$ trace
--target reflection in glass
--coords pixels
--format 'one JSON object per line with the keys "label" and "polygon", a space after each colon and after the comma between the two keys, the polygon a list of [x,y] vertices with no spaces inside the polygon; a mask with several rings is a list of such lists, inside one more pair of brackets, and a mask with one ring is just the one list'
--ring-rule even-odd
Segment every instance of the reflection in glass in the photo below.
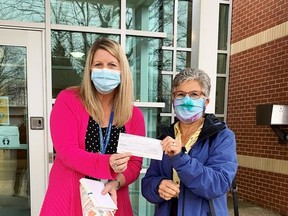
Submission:
{"label": "reflection in glass", "polygon": [[133,77],[134,87],[134,95],[135,101],[146,102],[159,102],[159,85],[161,84],[161,80],[159,80],[159,76],[161,71],[161,39],[156,39],[137,37],[127,37],[126,46],[126,52],[132,73]]}
{"label": "reflection in glass", "polygon": [[184,69],[185,68],[191,67],[191,52],[178,51],[176,56],[177,60],[176,65],[176,71],[180,71]]}
{"label": "reflection in glass", "polygon": [[165,103],[165,107],[163,108],[162,108],[161,112],[166,113],[171,113],[171,92],[172,80],[172,76],[170,75],[162,75],[161,95],[161,101]]}
{"label": "reflection in glass", "polygon": [[162,68],[163,66],[163,71],[173,71],[173,52],[171,51],[167,51],[163,50],[163,63]]}
{"label": "reflection in glass", "polygon": [[215,113],[218,114],[222,114],[224,113],[225,97],[225,92],[226,86],[225,88],[226,83],[226,79],[221,77],[219,77],[217,78],[216,87],[216,96],[215,109]]}
{"label": "reflection in glass", "polygon": [[220,74],[226,74],[226,68],[227,54],[218,54],[217,65],[217,73]]}
{"label": "reflection in glass", "polygon": [[163,0],[163,21],[164,19],[163,26],[164,27],[163,29],[167,36],[164,40],[164,46],[170,47],[174,45],[173,42],[174,20],[174,1],[172,0]]}
{"label": "reflection in glass", "polygon": [[44,6],[46,1],[42,0],[0,0],[0,20],[10,20],[17,21],[34,22],[38,23],[46,21],[45,20],[45,12],[44,14],[45,8]]}
{"label": "reflection in glass", "polygon": [[165,116],[161,117],[161,121],[160,125],[165,126],[166,126],[166,127],[171,125],[172,121],[171,123],[171,117],[166,117],[168,116],[164,117]]}
{"label": "reflection in glass", "polygon": [[[29,199],[30,195],[29,186],[28,152],[27,105],[26,62],[26,47],[0,46],[0,113],[3,113],[0,117],[0,187],[0,201],[1,205],[0,210],[0,215],[21,215],[26,216],[30,215],[30,208]],[[2,118],[10,120],[4,121],[1,120]],[[8,103],[3,103],[5,101]]]}
{"label": "reflection in glass", "polygon": [[178,17],[177,40],[177,46],[180,47],[191,48],[192,46],[192,1],[178,1],[179,5],[178,6]]}
{"label": "reflection in glass", "polygon": [[52,51],[52,94],[54,99],[61,90],[71,86],[79,85],[81,82],[85,65],[86,58],[86,54],[93,43],[97,39],[101,37],[108,37],[118,42],[119,42],[119,37],[114,35],[95,34],[60,31],[52,31],[51,43],[52,45],[51,49]]}
{"label": "reflection in glass", "polygon": [[229,28],[228,30],[229,11],[229,5],[227,4],[220,4],[219,24],[218,42],[218,49],[221,50],[227,50],[227,46],[228,32]]}
{"label": "reflection in glass", "polygon": [[221,117],[217,116],[218,120],[225,122],[223,121],[225,121],[224,117]]}
{"label": "reflection in glass", "polygon": [[130,198],[132,205],[133,211],[135,216],[137,215],[140,216],[144,215],[147,216],[154,215],[154,211],[155,205],[149,202],[142,196],[141,195],[141,179],[144,177],[145,173],[140,173],[140,175],[138,179],[132,184],[129,186],[130,194]]}
{"label": "reflection in glass", "polygon": [[[218,50],[222,50],[226,51],[227,50],[228,42],[228,33],[229,27],[228,29],[229,15],[229,5],[227,4],[220,4],[219,13],[219,22],[218,43]],[[215,113],[223,115],[224,113],[225,103],[226,77],[217,77],[216,90],[216,98],[215,109]],[[225,53],[218,53],[217,58],[217,74],[227,74],[227,54]]]}
{"label": "reflection in glass", "polygon": [[146,136],[149,137],[153,138],[157,138],[158,135],[159,137],[159,132],[160,126],[159,124],[160,120],[160,108],[154,108],[156,107],[151,108],[145,107],[141,107],[141,109],[144,115],[146,126]]}
{"label": "reflection in glass", "polygon": [[127,1],[126,20],[126,28],[128,29],[139,30],[157,32],[161,32],[164,30],[162,29],[163,23],[163,2],[165,1],[156,0],[146,1],[130,0],[132,1]]}
{"label": "reflection in glass", "polygon": [[51,0],[51,22],[54,24],[62,24],[80,26],[94,26],[104,28],[120,28],[120,0],[100,1],[83,0],[75,1]]}

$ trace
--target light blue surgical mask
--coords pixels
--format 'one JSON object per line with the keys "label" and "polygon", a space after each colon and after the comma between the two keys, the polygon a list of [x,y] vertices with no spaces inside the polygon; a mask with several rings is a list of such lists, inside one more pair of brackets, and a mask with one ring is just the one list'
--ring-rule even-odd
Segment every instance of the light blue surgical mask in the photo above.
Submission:
{"label": "light blue surgical mask", "polygon": [[121,82],[120,77],[120,71],[108,69],[106,68],[99,69],[97,68],[93,68],[92,71],[91,76],[91,80],[92,80],[95,87],[99,92],[103,94],[107,94],[113,91],[120,83]]}
{"label": "light blue surgical mask", "polygon": [[173,105],[175,112],[177,118],[181,121],[185,123],[192,123],[194,122],[203,116],[203,112],[205,111],[205,98],[193,99],[186,95],[185,97],[181,99],[176,99],[176,97],[173,101]]}

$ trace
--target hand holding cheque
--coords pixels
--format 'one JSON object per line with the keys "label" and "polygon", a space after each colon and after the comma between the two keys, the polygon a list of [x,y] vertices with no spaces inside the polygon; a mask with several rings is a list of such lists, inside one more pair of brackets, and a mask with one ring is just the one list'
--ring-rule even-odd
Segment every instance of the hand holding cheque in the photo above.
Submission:
{"label": "hand holding cheque", "polygon": [[117,154],[118,153],[130,152],[132,155],[147,158],[159,160],[162,160],[163,151],[161,143],[161,140],[156,139],[152,138],[134,135],[124,133],[120,133],[117,150]]}

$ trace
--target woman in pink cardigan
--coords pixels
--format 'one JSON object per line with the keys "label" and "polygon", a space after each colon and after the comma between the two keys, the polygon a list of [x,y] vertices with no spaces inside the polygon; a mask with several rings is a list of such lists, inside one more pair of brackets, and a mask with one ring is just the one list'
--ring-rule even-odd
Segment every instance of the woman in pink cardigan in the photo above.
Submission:
{"label": "woman in pink cardigan", "polygon": [[44,216],[82,216],[82,211],[79,187],[79,180],[83,177],[105,181],[106,183],[103,193],[110,193],[113,199],[117,204],[118,209],[114,215],[125,216],[133,215],[128,186],[136,180],[139,176],[142,165],[142,158],[133,156],[129,153],[116,154],[117,148],[119,133],[126,133],[145,136],[145,126],[143,114],[139,109],[133,106],[133,86],[131,74],[126,56],[120,45],[114,41],[107,38],[103,38],[96,41],[90,49],[87,57],[83,79],[81,86],[61,91],[57,97],[51,113],[50,124],[51,134],[54,147],[56,151],[56,157],[49,178],[49,184],[40,214]]}

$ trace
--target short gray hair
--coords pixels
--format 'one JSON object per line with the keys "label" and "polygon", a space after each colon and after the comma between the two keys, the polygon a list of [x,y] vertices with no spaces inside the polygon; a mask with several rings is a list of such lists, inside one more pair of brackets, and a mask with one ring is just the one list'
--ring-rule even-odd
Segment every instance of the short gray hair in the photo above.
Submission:
{"label": "short gray hair", "polygon": [[207,73],[202,70],[198,69],[186,68],[176,75],[172,82],[172,96],[178,86],[185,82],[193,80],[198,81],[203,90],[203,93],[205,97],[209,97],[210,93],[211,86],[211,82],[210,78]]}

